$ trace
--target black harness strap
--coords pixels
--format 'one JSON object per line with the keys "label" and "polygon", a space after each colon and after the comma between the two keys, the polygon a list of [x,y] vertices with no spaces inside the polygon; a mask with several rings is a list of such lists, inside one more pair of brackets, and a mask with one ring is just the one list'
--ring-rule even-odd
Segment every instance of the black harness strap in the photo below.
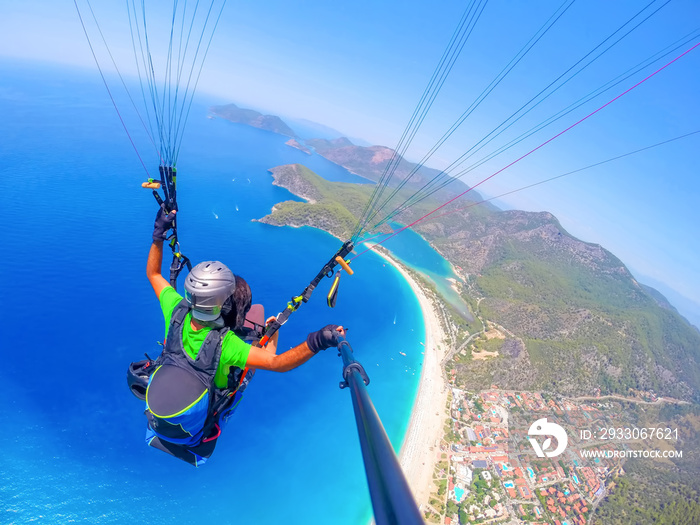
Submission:
{"label": "black harness strap", "polygon": [[[164,213],[169,213],[174,210],[178,210],[176,198],[176,183],[177,169],[171,166],[166,166],[160,165],[159,170],[161,179],[160,181],[165,197],[164,201],[158,192],[154,188],[152,192],[159,206],[163,207]],[[180,252],[180,248],[177,233],[177,217],[175,217],[172,224],[172,234],[168,239],[169,245],[173,254],[173,258],[170,267],[170,277],[169,281],[172,287],[176,288],[177,279],[182,270],[186,267],[191,271],[192,267],[190,260]]]}

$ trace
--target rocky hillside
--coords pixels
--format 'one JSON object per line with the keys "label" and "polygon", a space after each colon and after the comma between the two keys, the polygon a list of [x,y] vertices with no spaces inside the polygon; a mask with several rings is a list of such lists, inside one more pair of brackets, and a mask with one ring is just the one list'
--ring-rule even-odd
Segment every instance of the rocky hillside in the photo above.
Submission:
{"label": "rocky hillside", "polygon": [[296,136],[295,132],[279,117],[271,115],[264,115],[254,110],[241,108],[234,104],[219,106],[212,106],[210,109],[211,113],[232,122],[244,124],[261,129],[292,137]]}
{"label": "rocky hillside", "polygon": [[552,214],[515,211],[502,211],[485,214],[458,212],[421,225],[417,228],[446,258],[469,274],[470,289],[464,292],[480,299],[478,308],[481,315],[507,329],[523,352],[502,352],[500,359],[462,363],[463,372],[487,386],[492,383],[507,387],[547,388],[564,394],[593,393],[599,387],[604,392],[628,394],[630,390],[661,393],[687,399],[698,399],[700,390],[700,335],[655,291],[651,293],[637,282],[619,259],[599,245],[586,243],[568,234]]}
{"label": "rocky hillside", "polygon": [[[383,146],[360,147],[355,145],[346,138],[342,137],[334,140],[318,139],[311,139],[306,142],[315,148],[316,152],[330,160],[344,167],[353,173],[360,175],[374,181],[378,181],[383,174],[384,170],[394,154],[394,150]],[[401,158],[394,176],[398,181],[404,180],[416,165]],[[417,183],[424,183],[428,180],[425,174],[418,172],[411,179]]]}
{"label": "rocky hillside", "polygon": [[[356,146],[346,138],[342,137],[334,140],[318,139],[309,139],[305,143],[314,148],[317,153],[355,174],[359,175],[374,181],[379,181],[390,162],[395,166],[395,170],[390,181],[389,186],[395,186],[404,181],[410,176],[410,181],[407,186],[416,190],[441,175],[441,171],[423,166],[418,168],[416,164],[406,160],[400,156],[392,162],[394,150],[383,146]],[[438,191],[435,197],[445,199],[467,190],[468,186],[459,180],[455,180],[443,189]],[[475,190],[464,196],[464,200],[481,201],[482,197]],[[490,205],[485,205],[490,209],[497,209]]]}
{"label": "rocky hillside", "polygon": [[293,138],[289,140],[284,144],[299,150],[308,155],[312,154],[310,150],[305,146],[297,141],[297,140]]}

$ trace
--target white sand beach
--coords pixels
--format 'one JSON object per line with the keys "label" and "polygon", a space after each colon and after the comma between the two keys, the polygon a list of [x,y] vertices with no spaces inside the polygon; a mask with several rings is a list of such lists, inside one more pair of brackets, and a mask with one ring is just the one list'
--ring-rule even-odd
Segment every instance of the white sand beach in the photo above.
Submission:
{"label": "white sand beach", "polygon": [[440,458],[440,441],[443,435],[443,427],[446,415],[445,407],[447,396],[447,389],[440,368],[446,349],[443,339],[444,330],[441,325],[439,312],[433,302],[419,284],[405,269],[402,264],[391,257],[383,250],[374,250],[396,268],[406,280],[418,299],[424,319],[426,336],[424,343],[424,360],[416,398],[404,441],[399,456],[400,462],[418,504],[422,505],[426,503],[433,488],[433,471]]}

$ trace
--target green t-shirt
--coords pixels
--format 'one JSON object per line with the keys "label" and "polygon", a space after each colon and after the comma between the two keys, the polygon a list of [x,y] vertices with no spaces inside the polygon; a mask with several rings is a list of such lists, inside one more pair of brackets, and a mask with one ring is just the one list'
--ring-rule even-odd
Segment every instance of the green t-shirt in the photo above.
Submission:
{"label": "green t-shirt", "polygon": [[[246,365],[251,346],[229,331],[222,340],[221,359],[215,377],[216,387],[223,388],[227,387],[229,369],[232,365],[243,369]],[[194,330],[191,326],[191,313],[188,313],[182,326],[183,347],[192,359],[196,359],[198,353],[207,335],[211,329],[207,326],[200,330]],[[161,293],[159,298],[165,321],[165,334],[167,338],[172,313],[175,308],[183,299],[172,286],[167,286]]]}

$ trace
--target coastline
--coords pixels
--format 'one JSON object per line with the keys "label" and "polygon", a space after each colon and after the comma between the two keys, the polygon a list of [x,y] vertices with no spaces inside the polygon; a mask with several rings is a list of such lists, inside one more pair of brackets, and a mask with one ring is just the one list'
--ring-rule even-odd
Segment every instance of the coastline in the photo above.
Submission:
{"label": "coastline", "polygon": [[440,315],[433,301],[420,285],[407,271],[403,264],[397,261],[383,250],[373,250],[395,268],[403,277],[409,285],[420,305],[425,325],[424,358],[415,400],[399,455],[399,461],[418,505],[424,508],[433,489],[433,475],[434,469],[440,458],[440,442],[443,436],[443,429],[448,391],[439,366],[446,352]]}
{"label": "coastline", "polygon": [[[398,456],[399,462],[416,502],[422,513],[429,501],[431,493],[438,491],[433,475],[442,453],[440,445],[444,435],[443,429],[447,413],[446,407],[448,392],[445,376],[442,372],[441,364],[450,349],[445,335],[450,332],[440,308],[435,302],[437,299],[432,291],[426,289],[406,270],[411,267],[391,256],[389,251],[381,246],[377,246],[373,251],[399,272],[411,289],[420,306],[425,329],[424,354],[416,395]],[[343,240],[333,233],[323,230],[341,241]],[[461,273],[456,272],[453,266],[453,273],[461,278]],[[299,227],[303,226],[286,224],[286,226]],[[374,524],[373,518],[367,523]],[[281,185],[274,181],[274,185]],[[301,196],[308,201],[308,197]]]}

